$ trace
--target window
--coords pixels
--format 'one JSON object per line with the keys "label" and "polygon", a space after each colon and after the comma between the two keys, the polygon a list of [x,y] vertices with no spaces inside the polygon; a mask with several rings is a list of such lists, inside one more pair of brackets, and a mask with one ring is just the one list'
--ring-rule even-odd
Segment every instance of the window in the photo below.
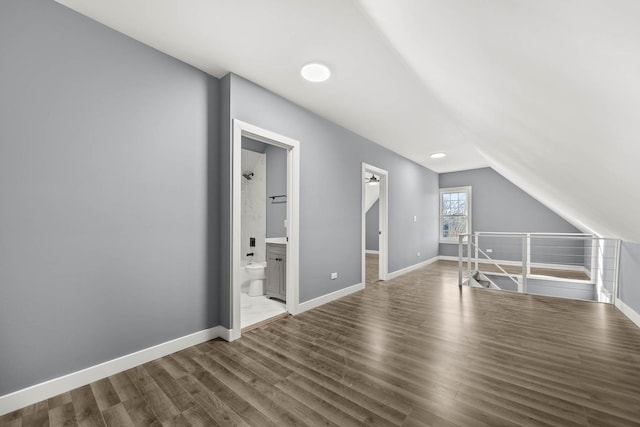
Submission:
{"label": "window", "polygon": [[457,243],[459,234],[471,233],[471,186],[464,187],[440,189],[440,241],[444,243]]}

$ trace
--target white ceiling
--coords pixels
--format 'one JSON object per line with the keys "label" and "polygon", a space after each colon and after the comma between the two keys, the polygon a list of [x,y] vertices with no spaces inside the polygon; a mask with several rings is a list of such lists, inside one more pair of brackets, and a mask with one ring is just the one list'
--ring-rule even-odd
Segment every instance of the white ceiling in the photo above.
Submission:
{"label": "white ceiling", "polygon": [[[73,9],[217,77],[232,71],[322,116],[438,172],[490,166],[583,230],[640,242],[640,194],[640,142],[640,0],[488,0],[242,0],[58,0]],[[326,84],[310,84],[299,77],[299,67],[309,61],[322,61],[331,67],[333,76]],[[449,153],[445,159],[432,160],[427,155],[440,150]]]}

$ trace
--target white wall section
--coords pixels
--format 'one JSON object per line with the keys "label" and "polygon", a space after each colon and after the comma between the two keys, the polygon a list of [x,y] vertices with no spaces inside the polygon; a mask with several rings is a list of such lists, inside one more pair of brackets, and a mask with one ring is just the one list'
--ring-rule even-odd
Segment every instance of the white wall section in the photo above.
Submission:
{"label": "white wall section", "polygon": [[[242,149],[241,170],[243,176],[241,183],[241,259],[254,262],[266,262],[266,246],[265,242],[266,234],[266,154]],[[250,237],[255,238],[255,247],[250,247]],[[252,257],[247,256],[248,253],[254,253]],[[250,179],[243,177],[251,174]]]}
{"label": "white wall section", "polygon": [[640,241],[640,226],[637,220],[640,198],[631,196],[640,185],[640,152],[635,143],[639,134],[640,87],[635,83],[640,72],[640,4],[636,1],[581,1],[479,2],[468,0],[452,2],[416,0],[393,2],[382,0],[362,0],[363,7],[402,58],[416,72],[425,88],[446,106],[457,121],[474,136],[473,143],[495,170],[579,228],[593,231],[604,236]]}

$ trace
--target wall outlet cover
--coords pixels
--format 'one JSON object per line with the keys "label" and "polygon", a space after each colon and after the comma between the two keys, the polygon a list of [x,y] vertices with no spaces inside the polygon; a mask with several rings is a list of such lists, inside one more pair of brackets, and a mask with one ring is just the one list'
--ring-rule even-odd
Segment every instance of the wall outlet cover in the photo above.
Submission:
{"label": "wall outlet cover", "polygon": [[420,257],[421,253],[420,255],[420,252],[417,252],[417,256]]}
{"label": "wall outlet cover", "polygon": [[491,253],[494,251],[490,248],[489,248],[487,249],[486,250],[487,253]]}
{"label": "wall outlet cover", "polygon": [[331,274],[331,280],[333,280],[337,279],[338,275],[338,273],[336,272],[332,273]]}

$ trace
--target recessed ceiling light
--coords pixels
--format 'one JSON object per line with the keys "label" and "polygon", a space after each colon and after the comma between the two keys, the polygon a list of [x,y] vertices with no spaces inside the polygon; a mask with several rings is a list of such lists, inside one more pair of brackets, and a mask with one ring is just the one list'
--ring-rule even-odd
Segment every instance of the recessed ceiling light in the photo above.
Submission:
{"label": "recessed ceiling light", "polygon": [[446,153],[442,152],[431,153],[430,156],[433,160],[434,159],[442,158],[446,156]]}
{"label": "recessed ceiling light", "polygon": [[329,79],[331,75],[331,71],[326,65],[318,63],[310,63],[303,66],[300,71],[303,78],[311,82],[321,82],[325,81]]}

